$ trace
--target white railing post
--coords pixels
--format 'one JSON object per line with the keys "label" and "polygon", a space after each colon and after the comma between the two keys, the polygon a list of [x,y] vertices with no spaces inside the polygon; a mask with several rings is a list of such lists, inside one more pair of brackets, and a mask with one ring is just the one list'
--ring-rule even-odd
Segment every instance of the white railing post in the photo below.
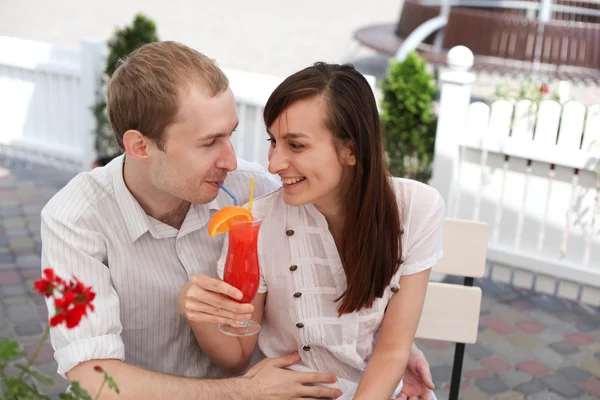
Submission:
{"label": "white railing post", "polygon": [[95,142],[95,134],[94,132],[96,123],[92,109],[97,100],[97,95],[102,87],[102,77],[105,64],[105,43],[103,39],[95,38],[86,38],[82,39],[81,58],[80,95],[80,123],[79,127],[80,131],[82,148],[82,171],[89,170],[96,157]]}
{"label": "white railing post", "polygon": [[448,66],[441,71],[440,78],[440,98],[439,113],[436,134],[432,176],[430,184],[438,190],[445,201],[447,217],[452,215],[453,203],[458,186],[459,147],[461,136],[465,128],[467,115],[471,96],[471,86],[475,76],[470,70],[474,61],[473,53],[466,46],[456,46],[449,51],[447,58]]}

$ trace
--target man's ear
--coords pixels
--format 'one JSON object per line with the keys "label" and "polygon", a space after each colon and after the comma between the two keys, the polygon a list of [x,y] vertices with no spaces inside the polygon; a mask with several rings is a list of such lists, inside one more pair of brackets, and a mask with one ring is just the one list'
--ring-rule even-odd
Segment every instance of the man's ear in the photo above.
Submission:
{"label": "man's ear", "polygon": [[150,141],[140,132],[136,130],[129,130],[124,133],[123,138],[123,143],[127,156],[140,161],[145,161],[149,157],[149,153]]}

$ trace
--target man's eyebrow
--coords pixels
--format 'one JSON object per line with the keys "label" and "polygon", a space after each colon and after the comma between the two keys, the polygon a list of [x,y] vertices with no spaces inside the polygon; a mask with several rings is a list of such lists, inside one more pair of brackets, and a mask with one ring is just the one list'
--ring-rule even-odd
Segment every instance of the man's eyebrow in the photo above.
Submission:
{"label": "man's eyebrow", "polygon": [[239,125],[239,121],[237,122],[235,126],[231,133],[221,132],[212,133],[202,137],[200,140],[210,140],[223,137],[230,136],[232,132],[236,130],[237,129]]}

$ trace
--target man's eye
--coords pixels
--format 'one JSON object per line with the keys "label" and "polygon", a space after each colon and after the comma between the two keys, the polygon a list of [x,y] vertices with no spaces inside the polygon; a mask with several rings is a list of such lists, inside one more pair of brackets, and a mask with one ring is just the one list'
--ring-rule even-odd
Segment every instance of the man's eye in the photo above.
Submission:
{"label": "man's eye", "polygon": [[290,146],[292,149],[297,150],[304,148],[304,145],[293,143],[291,143]]}
{"label": "man's eye", "polygon": [[214,145],[216,143],[217,139],[214,139],[209,142],[204,144],[204,147],[210,147]]}

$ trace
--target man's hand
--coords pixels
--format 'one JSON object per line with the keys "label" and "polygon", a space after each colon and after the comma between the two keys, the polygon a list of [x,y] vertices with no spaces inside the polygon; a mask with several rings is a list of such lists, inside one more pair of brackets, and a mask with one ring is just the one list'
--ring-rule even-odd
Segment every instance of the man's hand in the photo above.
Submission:
{"label": "man's hand", "polygon": [[250,304],[240,304],[232,299],[242,299],[242,293],[236,288],[222,281],[200,274],[194,276],[181,287],[178,297],[178,306],[180,314],[185,317],[188,321],[193,322],[221,323],[234,325],[238,325],[240,321],[249,320],[254,307]]}
{"label": "man's hand", "polygon": [[416,400],[420,399],[425,400],[432,400],[433,398],[431,392],[435,387],[433,381],[429,365],[423,353],[413,344],[403,379],[403,387],[401,392],[394,400]]}
{"label": "man's hand", "polygon": [[328,373],[310,372],[298,372],[284,369],[286,367],[296,363],[299,359],[298,353],[274,359],[265,359],[258,363],[245,374],[241,379],[248,379],[252,382],[249,387],[253,399],[268,400],[283,400],[337,398],[342,394],[339,390],[323,386],[316,386],[319,384],[331,384],[337,381],[336,376]]}

